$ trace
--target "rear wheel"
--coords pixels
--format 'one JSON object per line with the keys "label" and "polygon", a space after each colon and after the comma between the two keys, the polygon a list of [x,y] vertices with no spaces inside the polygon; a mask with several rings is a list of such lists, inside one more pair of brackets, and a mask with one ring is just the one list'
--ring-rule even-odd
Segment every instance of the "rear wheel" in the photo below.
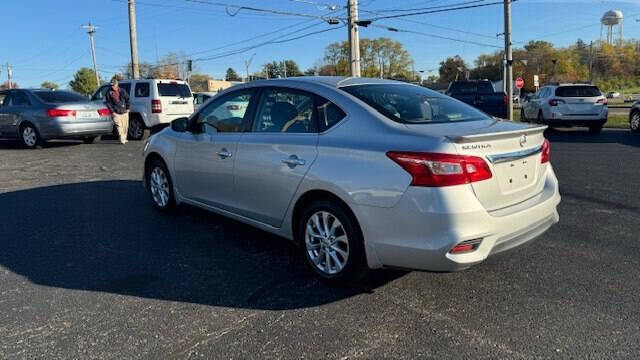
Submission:
{"label": "rear wheel", "polygon": [[368,272],[362,235],[358,226],[352,215],[341,206],[333,202],[325,200],[320,200],[314,202],[307,207],[299,218],[296,237],[300,244],[307,263],[314,273],[326,282],[334,284],[346,284],[359,280]]}
{"label": "rear wheel", "polygon": [[168,211],[174,208],[176,204],[173,189],[173,184],[166,166],[163,161],[156,159],[151,162],[147,168],[145,176],[147,183],[147,188],[151,197],[152,202],[155,208],[162,211]]}
{"label": "rear wheel", "polygon": [[630,119],[630,127],[632,131],[636,132],[640,132],[640,110],[636,110],[632,112]]}
{"label": "rear wheel", "polygon": [[141,140],[145,139],[148,134],[148,131],[142,119],[137,115],[132,115],[129,120],[128,137],[131,140]]}
{"label": "rear wheel", "polygon": [[25,123],[20,126],[20,139],[24,147],[31,149],[42,147],[45,143],[40,136],[35,126],[29,123]]}
{"label": "rear wheel", "polygon": [[89,136],[91,137],[85,137],[82,139],[85,144],[91,144],[95,142],[93,141],[95,141],[97,137],[93,136]]}

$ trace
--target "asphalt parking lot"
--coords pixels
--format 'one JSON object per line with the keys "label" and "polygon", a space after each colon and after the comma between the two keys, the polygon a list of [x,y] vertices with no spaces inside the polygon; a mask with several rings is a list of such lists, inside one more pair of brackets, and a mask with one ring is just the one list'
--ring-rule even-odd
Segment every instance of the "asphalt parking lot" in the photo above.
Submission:
{"label": "asphalt parking lot", "polygon": [[56,142],[41,150],[26,151],[7,141],[0,144],[0,358],[412,358],[583,358],[640,358],[640,179],[640,135],[625,130],[605,130],[598,136],[582,130],[551,131],[547,135],[552,143],[551,158],[561,186],[560,222],[533,244],[493,258],[468,271],[453,273],[375,271],[358,286],[338,289],[325,286],[308,273],[294,246],[286,241],[202,210],[184,207],[172,216],[154,211],[139,181],[141,174],[141,141],[121,146],[110,140],[91,145],[73,142]]}

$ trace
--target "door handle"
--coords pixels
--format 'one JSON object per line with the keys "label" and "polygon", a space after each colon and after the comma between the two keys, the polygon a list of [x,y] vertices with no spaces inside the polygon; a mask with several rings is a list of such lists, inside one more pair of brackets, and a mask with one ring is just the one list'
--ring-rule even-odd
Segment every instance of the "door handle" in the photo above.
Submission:
{"label": "door handle", "polygon": [[303,159],[299,158],[295,155],[291,155],[289,158],[285,159],[282,160],[282,162],[286,164],[291,168],[293,168],[297,166],[301,166],[305,165],[306,161]]}
{"label": "door handle", "polygon": [[233,154],[226,149],[227,148],[222,148],[221,150],[217,152],[217,154],[221,159],[225,159],[231,157],[232,155]]}

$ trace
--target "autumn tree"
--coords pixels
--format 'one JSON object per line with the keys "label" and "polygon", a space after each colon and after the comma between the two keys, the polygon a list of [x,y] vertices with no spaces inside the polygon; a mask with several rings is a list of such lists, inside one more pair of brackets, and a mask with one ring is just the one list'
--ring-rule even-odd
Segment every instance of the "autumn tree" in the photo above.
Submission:
{"label": "autumn tree", "polygon": [[468,67],[464,61],[459,55],[452,56],[454,57],[449,57],[445,60],[440,63],[439,72],[439,78],[440,82],[447,83],[460,79],[464,79],[466,75],[469,70]]}
{"label": "autumn tree", "polygon": [[189,78],[189,84],[193,92],[199,92],[208,91],[208,81],[214,79],[210,76],[205,74],[192,74]]}
{"label": "autumn tree", "polygon": [[59,86],[55,83],[48,81],[44,81],[41,85],[41,87],[45,89],[49,89],[54,90],[59,88]]}

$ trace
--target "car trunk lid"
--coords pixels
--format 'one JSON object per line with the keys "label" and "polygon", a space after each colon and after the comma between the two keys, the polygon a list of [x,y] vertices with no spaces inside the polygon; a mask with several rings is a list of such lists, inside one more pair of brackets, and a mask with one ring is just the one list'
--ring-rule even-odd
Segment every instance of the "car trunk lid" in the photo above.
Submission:
{"label": "car trunk lid", "polygon": [[536,195],[542,190],[544,183],[543,175],[547,165],[541,163],[541,152],[544,139],[543,133],[547,126],[533,126],[498,120],[484,120],[453,124],[407,125],[413,129],[418,129],[432,135],[435,133],[442,136],[452,143],[459,154],[464,155],[481,157],[488,163],[492,173],[491,179],[471,183],[471,187],[481,204],[489,211],[498,210],[524,201]]}

